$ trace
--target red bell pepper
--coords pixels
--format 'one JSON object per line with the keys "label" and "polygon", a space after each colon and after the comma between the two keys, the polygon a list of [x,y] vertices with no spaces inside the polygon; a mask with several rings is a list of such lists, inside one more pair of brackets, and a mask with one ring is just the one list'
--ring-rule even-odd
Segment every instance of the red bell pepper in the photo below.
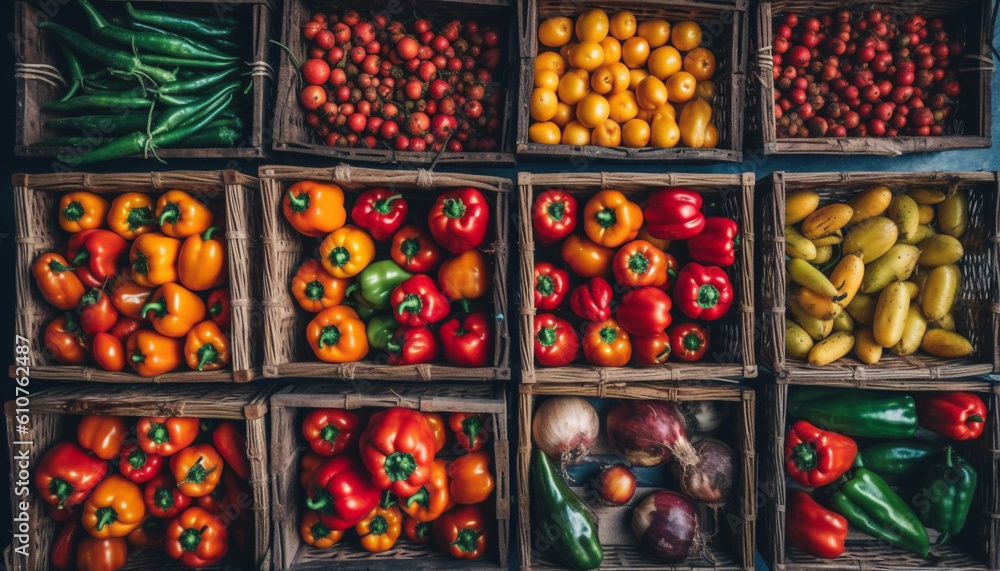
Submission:
{"label": "red bell pepper", "polygon": [[303,436],[313,451],[322,456],[331,457],[345,451],[354,449],[360,433],[358,417],[352,412],[342,409],[322,408],[311,410],[304,419],[301,428]]}
{"label": "red bell pepper", "polygon": [[433,279],[423,274],[410,277],[398,285],[391,294],[390,300],[394,315],[399,323],[412,327],[418,327],[435,323],[444,319],[448,315],[450,308],[448,300],[438,288]]}
{"label": "red bell pepper", "polygon": [[73,234],[68,243],[66,257],[76,268],[76,274],[87,287],[100,287],[110,278],[116,275],[120,270],[128,254],[129,244],[125,239],[110,230],[100,229],[90,229]]}
{"label": "red bell pepper", "polygon": [[173,475],[168,471],[163,471],[145,485],[143,491],[143,499],[148,513],[156,517],[168,519],[175,516],[192,504],[192,498],[182,493],[178,488]]}
{"label": "red bell pepper", "polygon": [[480,450],[489,439],[489,432],[486,426],[487,419],[486,415],[479,413],[454,412],[449,415],[448,424],[458,443],[465,451],[472,452]]}
{"label": "red bell pepper", "polygon": [[534,325],[534,355],[537,362],[542,365],[556,367],[568,365],[575,359],[579,351],[580,341],[576,332],[570,323],[552,314],[540,314],[535,316]]}
{"label": "red bell pepper", "polygon": [[396,331],[392,339],[386,346],[388,354],[389,365],[414,365],[430,363],[438,359],[441,351],[440,343],[434,333],[426,327],[422,326],[416,327],[400,326]]}
{"label": "red bell pepper", "polygon": [[706,353],[709,347],[708,332],[697,323],[687,322],[673,326],[669,332],[671,350],[676,357],[683,361],[693,362],[701,360]]}
{"label": "red bell pepper", "polygon": [[459,506],[441,516],[433,523],[433,534],[436,544],[454,557],[460,559],[474,559],[483,556],[487,549],[487,534],[489,530],[489,519],[483,504]]}
{"label": "red bell pepper", "polygon": [[713,217],[705,217],[705,225],[701,233],[687,241],[688,250],[690,259],[697,262],[721,266],[729,266],[735,263],[736,249],[739,245],[739,227],[735,221],[726,217]]}
{"label": "red bell pepper", "polygon": [[649,234],[655,238],[670,240],[684,240],[692,238],[700,233],[707,223],[701,211],[703,201],[700,193],[686,188],[671,187],[655,190],[650,193],[646,206],[643,211],[643,217]]}
{"label": "red bell pepper", "polygon": [[721,318],[727,313],[734,300],[733,288],[727,275],[721,268],[714,266],[705,266],[692,262],[685,265],[678,274],[677,284],[674,289],[674,300],[681,311],[689,318],[698,318],[708,321]]}
{"label": "red bell pepper", "polygon": [[660,289],[652,287],[644,287],[629,291],[622,297],[616,312],[616,320],[628,334],[643,337],[652,337],[664,332],[671,322],[670,312],[672,305],[670,297]]}
{"label": "red bell pepper", "polygon": [[147,453],[154,453],[163,456],[170,456],[192,444],[199,434],[200,422],[198,418],[192,417],[144,417],[137,420],[136,432],[140,447]]}
{"label": "red bell pepper", "polygon": [[225,332],[230,332],[231,328],[231,305],[230,290],[227,288],[219,288],[212,291],[209,295],[206,302],[206,306],[209,317]]}
{"label": "red bell pepper", "polygon": [[433,205],[427,220],[431,235],[440,246],[451,253],[457,254],[480,246],[485,239],[490,215],[490,209],[486,197],[478,190],[469,186],[441,193]]}
{"label": "red bell pepper", "polygon": [[402,194],[381,187],[377,187],[362,192],[357,198],[351,211],[351,218],[355,225],[367,230],[376,241],[387,242],[402,225],[408,215],[409,209],[408,203],[402,198]]}
{"label": "red bell pepper", "polygon": [[550,263],[540,262],[534,265],[534,302],[536,310],[555,310],[562,304],[568,292],[570,278],[568,272],[557,268]]}
{"label": "red bell pepper", "polygon": [[113,305],[110,298],[102,289],[95,287],[87,291],[81,298],[79,312],[80,325],[84,333],[91,336],[108,331],[116,323],[119,314]]}
{"label": "red bell pepper", "polygon": [[435,270],[443,259],[443,254],[440,248],[427,233],[424,229],[412,224],[404,226],[394,234],[390,248],[390,256],[402,269],[415,274],[425,273],[429,274]]}
{"label": "red bell pepper", "polygon": [[141,328],[141,322],[135,319],[134,319],[120,315],[118,320],[115,323],[107,332],[124,344],[128,338],[130,336]]}
{"label": "red bell pepper", "polygon": [[407,538],[412,542],[418,544],[426,543],[431,539],[432,533],[432,522],[421,522],[409,516],[404,516],[403,530]]}
{"label": "red bell pepper", "polygon": [[206,567],[214,564],[222,559],[228,551],[229,547],[227,524],[223,519],[199,507],[191,507],[167,524],[166,533],[166,552],[169,557],[178,560],[187,567]]}
{"label": "red bell pepper", "polygon": [[987,407],[983,400],[975,394],[963,392],[942,392],[916,395],[917,413],[920,426],[954,440],[966,440],[980,438],[986,425]]}
{"label": "red bell pepper", "polygon": [[446,361],[451,364],[462,367],[486,367],[491,357],[492,330],[485,312],[480,311],[471,314],[463,318],[455,317],[445,322],[440,328],[438,333],[442,342],[443,354]]}
{"label": "red bell pepper", "polygon": [[248,478],[250,470],[245,437],[233,422],[228,420],[218,423],[212,433],[212,443],[223,459],[228,467],[243,479]]}
{"label": "red bell pepper", "polygon": [[61,507],[67,507],[81,504],[108,473],[108,466],[106,462],[88,454],[77,444],[69,442],[61,442],[50,449],[35,468],[34,481],[41,498],[49,504]]}
{"label": "red bell pepper", "polygon": [[64,525],[54,539],[50,552],[49,563],[51,567],[60,570],[68,570],[73,568],[76,558],[76,547],[81,535],[83,529],[79,521],[71,521]]}
{"label": "red bell pepper", "polygon": [[433,432],[426,418],[418,411],[402,407],[394,407],[380,411],[371,417],[367,430],[361,435],[360,446],[362,460],[371,475],[375,486],[383,490],[390,490],[398,497],[409,497],[418,492],[421,486],[429,479],[436,446]]}
{"label": "red bell pepper", "polygon": [[847,519],[832,511],[825,509],[803,490],[790,490],[787,497],[786,514],[786,540],[792,545],[815,557],[830,559],[836,558],[844,553],[848,527]]}
{"label": "red bell pepper", "polygon": [[341,531],[351,528],[364,518],[380,501],[383,492],[373,483],[371,476],[354,454],[340,454],[326,461],[314,470],[311,483],[305,504],[308,509],[315,510],[323,523],[334,530]]}
{"label": "red bell pepper", "polygon": [[631,336],[630,339],[632,347],[632,359],[635,364],[642,366],[656,366],[662,364],[667,361],[672,351],[671,343],[671,339],[666,331],[655,336],[649,337]]}
{"label": "red bell pepper", "polygon": [[807,487],[819,487],[831,483],[848,471],[856,458],[858,448],[856,442],[849,437],[821,429],[804,420],[800,420],[792,425],[785,439],[784,454],[786,471],[793,481]]}
{"label": "red bell pepper", "polygon": [[532,223],[535,240],[543,245],[548,245],[558,242],[573,232],[576,228],[578,215],[578,207],[576,199],[566,191],[555,189],[550,189],[540,193],[536,196],[532,206]]}
{"label": "red bell pepper", "polygon": [[156,454],[148,454],[138,447],[137,443],[133,441],[126,444],[122,450],[118,466],[121,474],[136,484],[144,484],[154,479],[161,471],[164,465],[162,457]]}
{"label": "red bell pepper", "polygon": [[601,277],[590,278],[587,283],[575,288],[570,296],[570,305],[573,312],[579,317],[587,321],[600,322],[611,318],[611,303],[614,292],[609,282]]}

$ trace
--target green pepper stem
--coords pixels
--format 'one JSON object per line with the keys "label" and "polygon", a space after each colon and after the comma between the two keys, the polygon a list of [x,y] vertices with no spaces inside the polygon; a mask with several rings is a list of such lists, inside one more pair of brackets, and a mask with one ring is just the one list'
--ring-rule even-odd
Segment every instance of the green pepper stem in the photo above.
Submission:
{"label": "green pepper stem", "polygon": [[322,283],[318,280],[314,280],[308,283],[307,282],[304,292],[306,297],[311,300],[317,301],[323,298],[325,294],[325,289]]}
{"label": "green pepper stem", "polygon": [[336,427],[330,424],[326,424],[320,431],[320,436],[324,441],[334,443],[341,431]]}
{"label": "green pepper stem", "polygon": [[140,315],[145,316],[149,311],[153,311],[156,316],[160,318],[164,317],[167,313],[165,301],[162,297],[161,299],[149,302],[144,305],[140,311]]}
{"label": "green pepper stem", "polygon": [[373,210],[374,210],[380,214],[385,215],[389,214],[392,210],[392,203],[398,199],[402,198],[402,194],[396,194],[389,197],[377,200],[372,203]]}
{"label": "green pepper stem", "polygon": [[53,259],[49,264],[49,269],[54,272],[61,272],[70,271],[75,268],[67,266]]}
{"label": "green pepper stem", "polygon": [[422,308],[422,300],[420,295],[410,293],[412,294],[406,294],[403,300],[399,305],[396,312],[400,315],[407,313],[419,314]]}
{"label": "green pepper stem", "polygon": [[461,218],[465,215],[466,207],[461,199],[447,199],[443,202],[442,211],[448,218],[455,219]]}
{"label": "green pepper stem", "polygon": [[134,231],[144,226],[153,224],[157,221],[153,216],[152,210],[148,207],[141,207],[137,208],[132,208],[127,216],[126,221],[129,230]]}
{"label": "green pepper stem", "polygon": [[544,297],[551,296],[555,290],[554,282],[550,276],[541,273],[536,280],[536,290]]}
{"label": "green pepper stem", "polygon": [[321,522],[318,521],[311,526],[310,531],[314,539],[324,539],[330,535],[331,529],[325,525]]}
{"label": "green pepper stem", "polygon": [[400,251],[406,258],[408,265],[417,255],[421,249],[420,241],[416,238],[406,238],[400,245]]}
{"label": "green pepper stem", "polygon": [[221,230],[221,227],[217,226],[210,226],[202,235],[202,241],[208,241],[212,239],[212,235],[216,232]]}
{"label": "green pepper stem", "polygon": [[178,539],[184,551],[195,551],[201,543],[202,533],[208,526],[204,526],[201,530],[190,528],[185,529],[180,535]]}
{"label": "green pepper stem", "polygon": [[199,457],[197,461],[191,466],[186,475],[185,479],[178,483],[178,486],[186,483],[201,484],[215,471],[217,467],[206,470],[202,463],[204,457]]}
{"label": "green pepper stem", "polygon": [[408,507],[415,503],[423,507],[427,507],[429,504],[430,495],[425,486],[418,491],[418,492],[406,499],[405,504]]}
{"label": "green pepper stem", "polygon": [[159,445],[168,442],[170,437],[168,427],[163,423],[152,424],[147,434],[147,436],[150,440]]}
{"label": "green pepper stem", "polygon": [[539,329],[539,331],[536,336],[537,341],[544,347],[550,347],[554,345],[557,339],[556,331],[554,327],[544,327]]}
{"label": "green pepper stem", "polygon": [[71,201],[64,209],[62,213],[65,218],[70,221],[78,221],[83,217],[85,210],[80,202],[76,201]]}
{"label": "green pepper stem", "polygon": [[612,327],[605,327],[600,330],[599,336],[602,342],[610,344],[616,340],[618,336],[618,333],[616,329]]}
{"label": "green pepper stem", "polygon": [[467,553],[474,552],[478,543],[479,538],[483,535],[484,531],[477,532],[468,528],[463,528],[458,532],[456,540],[450,544],[457,547],[460,552]]}
{"label": "green pepper stem", "polygon": [[696,302],[699,307],[706,309],[714,307],[719,303],[720,293],[718,289],[714,286],[709,284],[705,284],[699,287],[697,294]]}
{"label": "green pepper stem", "polygon": [[79,266],[83,262],[90,258],[90,254],[88,250],[82,249],[70,262],[75,266]]}
{"label": "green pepper stem", "polygon": [[132,469],[137,470],[145,466],[146,465],[147,457],[144,451],[137,448],[130,453],[128,457],[128,462]]}
{"label": "green pepper stem", "polygon": [[49,484],[49,492],[59,500],[59,505],[61,508],[74,492],[74,487],[68,482],[60,478],[53,478]]}
{"label": "green pepper stem", "polygon": [[640,275],[644,274],[649,270],[650,263],[647,257],[642,252],[634,252],[628,259],[628,268],[632,273]]}
{"label": "green pepper stem", "polygon": [[339,246],[332,249],[328,256],[328,258],[334,267],[340,268],[347,264],[351,259],[350,251],[346,248],[342,246]]}
{"label": "green pepper stem", "polygon": [[381,515],[377,515],[371,519],[369,523],[369,534],[372,535],[378,536],[386,534],[389,526],[385,518]]}
{"label": "green pepper stem", "polygon": [[596,213],[595,218],[601,227],[606,229],[615,225],[617,221],[615,210],[610,208],[606,208]]}
{"label": "green pepper stem", "polygon": [[303,193],[296,196],[290,189],[287,193],[287,197],[292,211],[297,214],[304,212],[309,208],[310,200],[308,193]]}
{"label": "green pepper stem", "polygon": [[318,348],[332,347],[338,344],[342,334],[336,325],[330,325],[322,328],[318,341]]}
{"label": "green pepper stem", "polygon": [[550,219],[556,222],[561,222],[565,214],[566,206],[565,202],[561,201],[557,201],[549,204],[546,208],[546,212]]}
{"label": "green pepper stem", "polygon": [[135,273],[145,276],[149,271],[149,265],[147,256],[142,251],[137,251],[135,255],[135,259],[132,264],[132,268]]}
{"label": "green pepper stem", "polygon": [[97,509],[95,515],[97,519],[97,522],[94,529],[99,532],[103,530],[107,526],[111,525],[118,520],[118,515],[114,508],[107,506],[105,506]]}
{"label": "green pepper stem", "polygon": [[80,303],[83,307],[87,307],[96,304],[101,298],[102,291],[97,288],[92,288],[85,293],[80,299]]}
{"label": "green pepper stem", "polygon": [[699,334],[692,332],[688,332],[683,336],[682,343],[684,348],[688,351],[696,352],[703,346],[703,342]]}
{"label": "green pepper stem", "polygon": [[170,223],[172,224],[177,222],[180,215],[180,211],[178,205],[174,203],[168,203],[164,208],[157,221],[160,226]]}
{"label": "green pepper stem", "polygon": [[398,451],[387,456],[383,464],[383,468],[390,481],[396,481],[405,480],[410,477],[417,468],[417,463],[412,454]]}
{"label": "green pepper stem", "polygon": [[306,498],[306,507],[311,510],[322,512],[327,512],[333,507],[333,499],[330,493],[326,489],[321,489],[314,492],[313,494]]}
{"label": "green pepper stem", "polygon": [[175,504],[172,491],[168,488],[158,487],[155,491],[153,501],[158,509],[165,512],[170,510]]}
{"label": "green pepper stem", "polygon": [[483,418],[477,415],[473,415],[465,418],[462,422],[462,428],[463,432],[468,438],[470,448],[475,447],[476,443],[475,441],[477,436],[483,429]]}
{"label": "green pepper stem", "polygon": [[222,301],[216,301],[208,307],[208,312],[212,315],[218,317],[222,312]]}
{"label": "green pepper stem", "polygon": [[792,453],[792,459],[796,467],[802,471],[807,471],[816,468],[818,457],[816,449],[814,445],[805,443],[801,443],[794,447]]}
{"label": "green pepper stem", "polygon": [[982,423],[984,420],[982,416],[977,414],[972,414],[974,415],[970,415],[966,418],[966,422]]}
{"label": "green pepper stem", "polygon": [[218,363],[220,360],[220,353],[213,343],[207,343],[198,349],[197,353],[199,360],[197,371],[203,371],[205,365],[214,364]]}

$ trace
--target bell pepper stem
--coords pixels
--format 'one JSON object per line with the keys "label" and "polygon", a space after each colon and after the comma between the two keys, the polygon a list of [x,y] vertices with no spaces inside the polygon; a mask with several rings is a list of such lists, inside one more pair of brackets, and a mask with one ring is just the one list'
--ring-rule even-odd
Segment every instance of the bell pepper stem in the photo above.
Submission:
{"label": "bell pepper stem", "polygon": [[334,325],[330,325],[323,328],[318,339],[318,347],[322,348],[330,346],[334,346],[338,344],[341,337],[341,333],[338,327]]}
{"label": "bell pepper stem", "polygon": [[101,290],[97,288],[92,288],[85,293],[80,299],[80,303],[82,307],[87,307],[95,304],[100,301],[101,295]]}
{"label": "bell pepper stem", "polygon": [[462,313],[467,314],[471,313],[471,300],[467,298],[462,298],[459,303],[461,307]]}
{"label": "bell pepper stem", "polygon": [[546,208],[546,213],[550,219],[556,222],[561,222],[565,214],[566,204],[562,201],[557,201],[549,204]]}
{"label": "bell pepper stem", "polygon": [[615,225],[617,221],[615,210],[610,208],[605,208],[595,214],[595,218],[601,227],[606,229]]}
{"label": "bell pepper stem", "polygon": [[442,211],[448,218],[454,219],[458,219],[463,217],[466,211],[466,207],[464,203],[461,199],[446,199],[443,204]]}
{"label": "bell pepper stem", "polygon": [[171,509],[175,505],[173,494],[169,488],[157,488],[154,493],[153,502],[158,509],[165,512]]}
{"label": "bell pepper stem", "polygon": [[637,252],[628,257],[628,269],[633,273],[639,275],[645,274],[648,270],[650,264],[648,259],[642,252]]}
{"label": "bell pepper stem", "polygon": [[103,530],[105,527],[110,525],[117,521],[118,515],[114,508],[107,506],[97,509],[95,514],[97,519],[97,522],[94,529],[99,532]]}
{"label": "bell pepper stem", "polygon": [[185,479],[178,483],[178,486],[188,483],[199,484],[203,483],[209,475],[215,471],[217,467],[206,470],[202,463],[204,457],[199,457],[187,472]]}
{"label": "bell pepper stem", "polygon": [[162,318],[166,313],[166,305],[163,299],[161,299],[148,302],[140,309],[140,315],[146,316],[149,311],[153,311],[156,316]]}
{"label": "bell pepper stem", "polygon": [[180,214],[178,205],[174,203],[167,203],[158,219],[158,223],[161,227],[166,224],[173,224],[178,221]]}
{"label": "bell pepper stem", "polygon": [[169,441],[169,432],[166,425],[163,423],[152,424],[147,434],[147,436],[150,440],[159,445]]}
{"label": "bell pepper stem", "polygon": [[407,238],[400,244],[400,250],[406,258],[408,265],[415,258],[420,251],[421,247],[418,238]]}
{"label": "bell pepper stem", "polygon": [[135,260],[132,264],[133,273],[144,276],[148,274],[149,270],[148,258],[143,252],[137,251]]}
{"label": "bell pepper stem", "polygon": [[178,539],[182,547],[186,551],[195,551],[201,543],[202,536],[202,532],[206,530],[208,526],[205,526],[200,529],[188,528],[183,531]]}
{"label": "bell pepper stem", "polygon": [[477,415],[473,415],[462,420],[462,428],[463,432],[468,438],[470,447],[475,446],[475,439],[483,428],[483,418]]}
{"label": "bell pepper stem", "polygon": [[544,297],[551,296],[554,292],[555,288],[553,280],[550,276],[542,274],[536,280],[535,290]]}
{"label": "bell pepper stem", "polygon": [[307,282],[304,292],[306,297],[311,300],[317,301],[323,298],[325,294],[325,289],[322,283],[318,280],[314,280],[308,283]]}
{"label": "bell pepper stem", "polygon": [[62,213],[65,218],[70,221],[77,221],[81,219],[85,212],[85,210],[79,201],[72,201],[64,208]]}
{"label": "bell pepper stem", "polygon": [[332,507],[333,499],[329,492],[321,489],[314,492],[313,494],[306,498],[306,507],[311,510],[323,512]]}
{"label": "bell pepper stem", "polygon": [[982,416],[977,414],[972,414],[974,415],[970,415],[966,418],[966,422],[979,423],[985,422]]}
{"label": "bell pepper stem", "polygon": [[130,230],[134,231],[144,226],[152,224],[156,222],[149,207],[141,207],[139,208],[132,208],[126,218],[126,223],[129,229]]}
{"label": "bell pepper stem", "polygon": [[297,214],[304,212],[309,208],[310,200],[308,193],[303,193],[296,196],[292,191],[288,191],[287,196],[292,211]]}
{"label": "bell pepper stem", "polygon": [[412,506],[415,503],[426,508],[429,504],[429,493],[425,487],[421,487],[421,488],[418,492],[406,499],[405,504],[408,507]]}
{"label": "bell pepper stem", "polygon": [[385,215],[389,214],[392,209],[392,203],[401,198],[402,198],[402,194],[396,194],[386,198],[375,200],[372,204],[373,209],[380,214]]}
{"label": "bell pepper stem", "polygon": [[331,529],[325,525],[321,522],[318,521],[310,527],[310,533],[312,534],[313,538],[317,540],[326,538],[330,535]]}
{"label": "bell pepper stem", "polygon": [[331,424],[327,424],[322,428],[320,432],[320,436],[324,441],[333,443],[339,435],[341,431],[337,428]]}
{"label": "bell pepper stem", "polygon": [[74,487],[66,481],[60,478],[54,478],[50,481],[49,488],[49,492],[53,495],[58,498],[60,507],[64,505],[74,491]]}
{"label": "bell pepper stem", "polygon": [[[208,311],[211,315],[215,316],[219,316],[222,312],[223,305],[221,301],[216,301],[208,307]],[[307,290],[308,292],[308,287]]]}
{"label": "bell pepper stem", "polygon": [[90,258],[90,254],[88,250],[82,249],[70,262],[75,266],[79,266],[83,262]]}
{"label": "bell pepper stem", "polygon": [[197,352],[199,359],[197,370],[202,372],[206,365],[218,363],[220,359],[220,353],[212,343],[207,343],[199,348]]}
{"label": "bell pepper stem", "polygon": [[536,336],[539,343],[544,347],[550,347],[555,344],[557,337],[555,328],[551,327],[542,327]]}
{"label": "bell pepper stem", "polygon": [[456,546],[462,553],[470,553],[475,551],[478,540],[483,534],[483,530],[478,532],[468,528],[463,528],[458,532],[456,540],[450,544]]}
{"label": "bell pepper stem", "polygon": [[351,256],[349,250],[341,245],[332,249],[328,257],[333,266],[339,268],[344,266],[351,260]]}
{"label": "bell pepper stem", "polygon": [[815,446],[811,444],[803,443],[795,446],[792,453],[792,458],[797,468],[801,471],[806,471],[814,469],[817,464],[817,456]]}
{"label": "bell pepper stem", "polygon": [[147,461],[147,457],[144,451],[137,448],[130,453],[128,457],[128,462],[132,469],[137,470],[141,468],[145,465]]}
{"label": "bell pepper stem", "polygon": [[383,464],[384,471],[391,481],[407,480],[417,468],[417,464],[412,454],[401,452],[394,452],[387,456]]}
{"label": "bell pepper stem", "polygon": [[715,286],[708,284],[704,284],[698,289],[696,302],[700,308],[706,309],[714,307],[718,304],[720,296],[720,292]]}
{"label": "bell pepper stem", "polygon": [[67,266],[55,260],[54,260],[49,263],[49,269],[54,272],[61,272],[70,271],[75,268]]}
{"label": "bell pepper stem", "polygon": [[403,315],[406,313],[411,313],[416,314],[420,312],[422,308],[422,301],[420,295],[416,294],[406,294],[403,300],[399,305],[397,311],[399,315]]}
{"label": "bell pepper stem", "polygon": [[202,235],[202,240],[206,242],[212,239],[212,235],[216,232],[221,230],[221,227],[215,226],[210,226]]}
{"label": "bell pepper stem", "polygon": [[377,515],[371,519],[368,527],[369,531],[368,535],[373,535],[378,536],[386,534],[388,530],[388,523],[382,515]]}
{"label": "bell pepper stem", "polygon": [[610,344],[614,342],[618,338],[618,333],[615,328],[611,327],[605,327],[601,329],[599,334],[602,342]]}
{"label": "bell pepper stem", "polygon": [[699,334],[693,333],[688,333],[682,338],[682,343],[685,349],[692,352],[696,352],[705,344]]}

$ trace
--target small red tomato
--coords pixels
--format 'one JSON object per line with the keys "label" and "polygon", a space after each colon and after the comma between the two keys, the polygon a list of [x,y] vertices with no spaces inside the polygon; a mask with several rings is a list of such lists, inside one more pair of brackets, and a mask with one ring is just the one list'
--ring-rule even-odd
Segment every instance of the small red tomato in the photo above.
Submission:
{"label": "small red tomato", "polygon": [[307,84],[314,85],[324,85],[330,78],[331,71],[328,63],[321,59],[308,59],[302,66],[302,70],[303,78]]}
{"label": "small red tomato", "polygon": [[326,91],[320,85],[309,85],[304,88],[300,94],[300,104],[306,109],[311,111],[319,108],[327,99]]}
{"label": "small red tomato", "polygon": [[314,36],[313,40],[317,47],[327,50],[333,47],[336,44],[333,32],[326,30],[319,30]]}

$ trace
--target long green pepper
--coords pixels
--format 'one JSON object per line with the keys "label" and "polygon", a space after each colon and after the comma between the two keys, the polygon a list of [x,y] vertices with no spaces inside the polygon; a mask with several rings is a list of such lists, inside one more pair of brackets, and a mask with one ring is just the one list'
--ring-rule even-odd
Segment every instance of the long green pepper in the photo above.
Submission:
{"label": "long green pepper", "polygon": [[882,438],[909,438],[917,430],[918,424],[915,401],[910,395],[879,391],[862,391],[822,387],[795,387],[789,390],[788,403],[788,414],[790,418],[807,420],[818,427],[851,436]]}
{"label": "long green pepper", "polygon": [[831,484],[829,502],[832,509],[846,518],[850,524],[867,534],[926,557],[929,551],[929,539],[925,528],[919,518],[903,499],[898,496],[880,476],[865,468],[859,468],[841,478],[838,482]]}
{"label": "long green pepper", "polygon": [[908,476],[915,473],[921,466],[923,462],[940,451],[940,447],[929,442],[917,440],[906,440],[904,441],[888,441],[876,443],[861,449],[855,458],[854,467],[858,468],[862,467],[867,468],[883,477],[892,476]]}
{"label": "long green pepper", "polygon": [[126,2],[126,9],[129,15],[133,20],[157,27],[162,29],[180,34],[211,38],[224,38],[228,36],[235,30],[237,24],[234,18],[221,17],[217,19],[191,17],[187,17],[169,13],[146,10],[136,10],[130,2]]}
{"label": "long green pepper", "polygon": [[550,543],[552,548],[567,565],[579,571],[587,571],[600,567],[604,554],[599,538],[596,519],[578,495],[572,490],[558,473],[544,452],[536,448],[534,452],[531,467],[533,500],[532,505],[536,526]]}
{"label": "long green pepper", "polygon": [[101,45],[70,29],[50,21],[38,23],[39,28],[51,31],[76,49],[78,53],[88,58],[120,71],[138,76],[145,76],[158,84],[164,84],[177,79],[173,72],[145,63],[138,58],[131,54]]}

